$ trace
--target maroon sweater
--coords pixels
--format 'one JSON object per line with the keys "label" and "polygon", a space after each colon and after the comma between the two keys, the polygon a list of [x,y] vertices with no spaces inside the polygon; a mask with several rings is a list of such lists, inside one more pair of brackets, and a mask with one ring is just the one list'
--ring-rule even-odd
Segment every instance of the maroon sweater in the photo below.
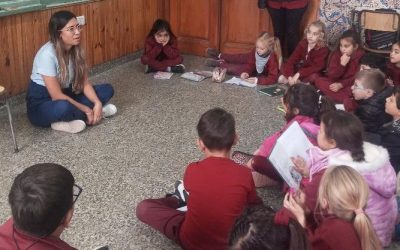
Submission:
{"label": "maroon sweater", "polygon": [[[299,43],[287,61],[283,64],[282,69],[282,74],[286,77],[292,76],[299,71],[300,76],[300,80],[308,77],[315,73],[320,73],[324,69],[326,64],[326,60],[329,54],[329,49],[326,47],[315,47],[308,52],[308,42],[305,38],[299,42]],[[299,63],[301,66],[299,67]]]}
{"label": "maroon sweater", "polygon": [[28,248],[31,250],[75,250],[75,249],[59,238],[54,237],[52,236],[48,236],[44,238],[39,238],[28,235],[20,231],[13,228],[13,218],[9,218],[0,228],[0,249],[24,249]]}
{"label": "maroon sweater", "polygon": [[187,168],[184,175],[184,181],[185,189],[190,193],[187,206],[188,210],[180,230],[180,241],[184,249],[227,249],[229,234],[236,219],[248,205],[253,205],[262,204],[262,200],[257,195],[251,172],[248,168],[241,166],[226,158],[210,157],[201,161],[190,164]]}
{"label": "maroon sweater", "polygon": [[358,71],[359,73],[360,63],[359,65],[360,58],[364,55],[364,51],[358,48],[351,56],[350,60],[345,67],[340,64],[340,59],[342,55],[341,50],[336,50],[332,55],[328,67],[327,72],[327,76],[331,81],[331,83],[338,82],[342,83],[343,87],[348,87],[353,85],[355,76]]}
{"label": "maroon sweater", "polygon": [[388,78],[392,79],[395,86],[400,85],[400,68],[396,67],[396,65],[394,64],[389,62],[387,65],[387,74]]}
{"label": "maroon sweater", "polygon": [[182,63],[183,59],[180,55],[176,38],[170,36],[170,41],[164,46],[163,46],[155,41],[154,37],[148,37],[145,42],[144,50],[143,54],[141,58],[141,62],[146,65],[153,67],[158,70],[163,70],[163,68],[181,63]]}
{"label": "maroon sweater", "polygon": [[329,216],[324,218],[321,224],[314,230],[308,229],[307,231],[307,235],[310,242],[313,250],[344,250],[342,249],[351,250],[362,250],[361,243],[359,239],[356,231],[352,223],[340,219],[333,216]]}
{"label": "maroon sweater", "polygon": [[251,53],[252,56],[249,56],[248,61],[243,71],[247,73],[251,76],[257,75],[258,79],[257,85],[267,85],[274,84],[277,82],[279,69],[279,65],[278,60],[275,53],[271,53],[271,54],[267,62],[261,75],[258,75],[257,74],[256,66],[255,49],[253,49]]}

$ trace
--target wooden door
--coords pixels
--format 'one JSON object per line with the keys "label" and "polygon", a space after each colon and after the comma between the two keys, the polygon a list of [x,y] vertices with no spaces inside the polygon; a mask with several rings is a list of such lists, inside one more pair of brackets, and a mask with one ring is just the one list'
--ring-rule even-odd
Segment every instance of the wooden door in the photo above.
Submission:
{"label": "wooden door", "polygon": [[222,52],[232,53],[245,52],[254,47],[255,40],[262,31],[265,31],[273,33],[273,29],[271,21],[267,11],[258,9],[257,4],[257,0],[222,0],[221,15],[221,35],[220,48]]}
{"label": "wooden door", "polygon": [[170,0],[168,8],[170,23],[173,31],[178,38],[178,45],[181,51],[187,53],[203,56],[207,47],[213,47],[215,48],[219,46],[219,26],[220,0]]}

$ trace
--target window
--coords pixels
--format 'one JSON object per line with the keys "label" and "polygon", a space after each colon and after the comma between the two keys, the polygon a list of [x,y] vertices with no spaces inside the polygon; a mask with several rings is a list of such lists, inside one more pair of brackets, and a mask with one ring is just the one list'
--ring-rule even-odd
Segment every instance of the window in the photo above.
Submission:
{"label": "window", "polygon": [[0,17],[3,16],[11,15],[26,12],[34,11],[48,8],[71,4],[75,3],[86,2],[90,0],[7,0],[5,1],[0,1]]}

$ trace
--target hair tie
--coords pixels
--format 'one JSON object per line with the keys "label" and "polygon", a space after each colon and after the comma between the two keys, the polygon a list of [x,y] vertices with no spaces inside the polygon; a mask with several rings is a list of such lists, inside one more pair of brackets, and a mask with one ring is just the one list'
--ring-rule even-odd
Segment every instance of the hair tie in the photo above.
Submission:
{"label": "hair tie", "polygon": [[362,208],[357,208],[359,209],[355,209],[354,212],[356,215],[363,214],[364,212]]}
{"label": "hair tie", "polygon": [[321,105],[322,101],[322,95],[319,95],[319,97],[318,104]]}

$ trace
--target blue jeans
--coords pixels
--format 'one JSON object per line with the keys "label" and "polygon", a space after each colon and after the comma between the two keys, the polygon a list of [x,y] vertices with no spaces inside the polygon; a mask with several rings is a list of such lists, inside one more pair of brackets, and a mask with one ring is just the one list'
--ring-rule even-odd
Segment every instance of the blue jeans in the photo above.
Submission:
{"label": "blue jeans", "polygon": [[[28,90],[26,98],[28,118],[33,125],[43,127],[49,127],[53,122],[64,121],[81,120],[86,121],[86,114],[66,100],[52,100],[48,92],[46,87],[35,83],[31,80]],[[114,93],[113,87],[109,84],[102,84],[93,86],[97,96],[104,106],[109,100],[110,100]],[[94,104],[83,94],[77,94],[73,93],[71,87],[63,90],[64,93],[76,101],[93,109]]]}

